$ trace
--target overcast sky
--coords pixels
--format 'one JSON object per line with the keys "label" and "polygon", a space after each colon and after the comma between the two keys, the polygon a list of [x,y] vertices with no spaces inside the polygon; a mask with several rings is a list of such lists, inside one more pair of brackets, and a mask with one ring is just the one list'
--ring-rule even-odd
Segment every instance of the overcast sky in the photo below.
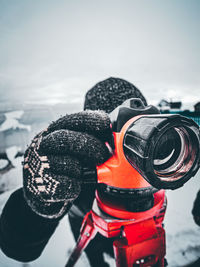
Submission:
{"label": "overcast sky", "polygon": [[82,101],[85,92],[99,81],[112,76],[126,79],[136,85],[143,93],[150,103],[156,104],[162,98],[182,101],[187,104],[193,104],[200,100],[200,1],[196,0],[125,0],[121,1],[113,0],[90,1],[84,0],[18,0],[0,0],[0,101],[19,101],[45,103],[70,102]]}

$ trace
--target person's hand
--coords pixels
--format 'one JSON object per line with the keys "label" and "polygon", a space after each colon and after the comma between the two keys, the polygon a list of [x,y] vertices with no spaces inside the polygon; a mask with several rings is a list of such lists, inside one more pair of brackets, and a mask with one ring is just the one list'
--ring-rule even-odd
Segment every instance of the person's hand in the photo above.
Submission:
{"label": "person's hand", "polygon": [[63,215],[70,208],[71,204],[78,196],[81,190],[81,184],[83,181],[83,169],[86,167],[90,169],[94,169],[99,165],[106,161],[111,155],[105,142],[112,140],[112,132],[110,126],[110,120],[107,114],[101,111],[84,111],[75,114],[67,115],[50,124],[48,128],[36,136],[26,151],[24,157],[23,170],[24,194],[28,204],[36,213],[44,217],[51,218],[57,218]]}

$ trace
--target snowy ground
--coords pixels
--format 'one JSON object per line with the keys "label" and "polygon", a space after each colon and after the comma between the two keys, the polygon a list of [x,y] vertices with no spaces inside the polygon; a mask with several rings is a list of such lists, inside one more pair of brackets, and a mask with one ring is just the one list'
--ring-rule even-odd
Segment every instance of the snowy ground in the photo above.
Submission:
{"label": "snowy ground", "polygon": [[[197,191],[200,187],[200,171],[198,174],[182,188],[175,191],[170,191],[167,193],[168,199],[168,206],[165,219],[167,254],[167,259],[170,267],[182,267],[198,259],[200,255],[200,227],[196,226],[192,219],[191,212],[192,205]],[[74,241],[68,225],[67,215],[61,222],[55,233],[39,259],[33,262],[27,264],[20,263],[8,258],[0,251],[0,265],[6,267],[22,266],[37,267],[45,266],[52,267],[56,266],[60,267],[64,266],[68,255],[74,245]],[[20,180],[21,178],[21,166],[10,171],[10,178]],[[0,195],[0,206],[2,207],[12,191],[8,191]],[[88,266],[88,262],[84,254],[75,266],[80,267]],[[109,262],[114,266],[114,261],[108,258]]]}
{"label": "snowy ground", "polygon": [[[167,254],[166,256],[170,267],[183,267],[197,260],[200,256],[200,227],[196,226],[192,219],[191,210],[197,192],[200,188],[200,170],[196,176],[187,183],[184,187],[174,191],[167,191],[168,205],[165,220]],[[63,267],[65,264],[69,253],[75,244],[69,227],[67,215],[61,222],[55,233],[49,242],[40,258],[33,262],[24,264],[13,260],[7,257],[0,251],[0,266],[7,267],[16,267],[20,266],[37,267],[45,266],[52,267]],[[6,166],[6,160],[11,162],[10,167],[0,172],[0,184],[1,192],[4,191],[4,193],[0,194],[0,210],[2,209],[9,196],[15,189],[20,187],[22,183],[21,156],[16,157],[17,153],[20,151],[19,144],[8,147],[5,147],[5,154],[7,155],[7,159],[0,159],[0,168]],[[89,266],[84,253],[76,266],[80,267]],[[17,126],[26,130],[28,135],[30,129],[32,129],[31,125],[15,124]],[[115,266],[113,259],[107,258],[111,266]],[[7,125],[4,122],[4,127]]]}
{"label": "snowy ground", "polygon": [[170,267],[175,266],[184,266],[200,257],[200,228],[194,222],[191,213],[192,206],[197,192],[200,188],[200,170],[196,176],[187,183],[184,187],[179,189],[175,191],[167,191],[168,205],[165,220],[166,237],[167,251],[167,259]]}

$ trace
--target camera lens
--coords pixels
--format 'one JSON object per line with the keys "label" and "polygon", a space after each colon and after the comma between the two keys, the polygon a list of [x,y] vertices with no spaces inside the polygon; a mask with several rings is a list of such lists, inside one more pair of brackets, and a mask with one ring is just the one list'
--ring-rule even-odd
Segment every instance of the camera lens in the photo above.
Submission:
{"label": "camera lens", "polygon": [[164,181],[168,181],[168,182],[177,180],[183,177],[186,172],[190,169],[193,162],[196,151],[196,146],[195,146],[187,129],[182,127],[175,127],[169,129],[165,132],[163,134],[158,140],[153,154],[153,163],[154,171],[158,178]]}
{"label": "camera lens", "polygon": [[129,162],[143,177],[151,185],[158,189],[175,189],[180,187],[196,174],[199,168],[200,152],[199,126],[193,121],[185,117],[178,115],[166,115],[147,115],[141,116],[131,123],[124,136],[124,140],[123,147],[125,156]]}

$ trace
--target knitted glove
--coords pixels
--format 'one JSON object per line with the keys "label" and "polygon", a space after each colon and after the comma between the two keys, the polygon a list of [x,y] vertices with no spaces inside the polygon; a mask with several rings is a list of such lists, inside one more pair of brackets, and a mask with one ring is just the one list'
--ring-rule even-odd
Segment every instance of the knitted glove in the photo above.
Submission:
{"label": "knitted glove", "polygon": [[25,153],[23,167],[24,196],[32,210],[43,217],[52,218],[57,218],[66,213],[71,206],[72,202],[77,198],[81,190],[81,185],[83,182],[83,170],[86,166],[89,169],[96,169],[96,165],[100,165],[110,157],[110,153],[105,143],[110,141],[112,137],[112,133],[110,127],[110,120],[107,114],[101,111],[84,111],[75,114],[67,115],[50,124],[48,128],[40,133],[35,137]]}

